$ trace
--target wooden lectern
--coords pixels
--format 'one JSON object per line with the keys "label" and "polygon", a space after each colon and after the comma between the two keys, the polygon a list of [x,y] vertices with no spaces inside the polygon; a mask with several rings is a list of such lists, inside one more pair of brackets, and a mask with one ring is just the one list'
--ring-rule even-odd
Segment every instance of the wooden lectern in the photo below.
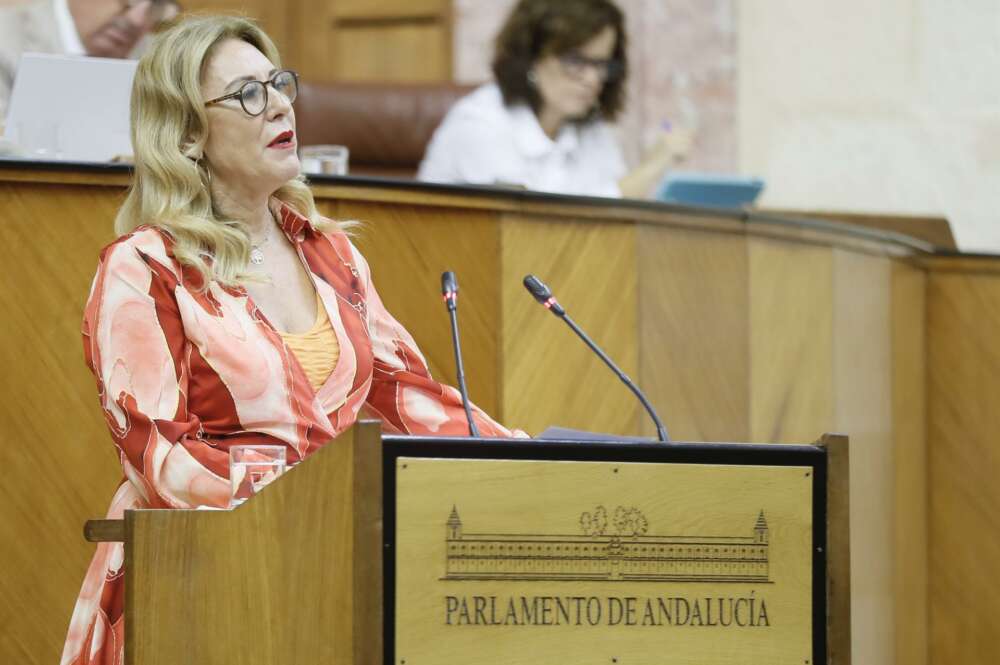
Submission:
{"label": "wooden lectern", "polygon": [[135,665],[190,663],[412,665],[431,663],[662,663],[849,663],[850,657],[848,506],[848,450],[846,437],[826,435],[815,445],[600,443],[381,436],[378,423],[361,422],[234,511],[129,510],[123,521],[91,521],[85,529],[89,540],[124,540],[126,575],[126,662]]}

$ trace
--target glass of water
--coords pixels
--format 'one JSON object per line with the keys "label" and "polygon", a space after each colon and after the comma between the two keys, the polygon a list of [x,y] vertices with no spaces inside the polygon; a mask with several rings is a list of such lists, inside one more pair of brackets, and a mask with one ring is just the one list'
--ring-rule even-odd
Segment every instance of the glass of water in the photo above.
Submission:
{"label": "glass of water", "polygon": [[283,474],[286,468],[286,447],[275,445],[241,445],[230,448],[230,476],[232,492],[230,507],[236,507],[258,492],[268,484]]}
{"label": "glass of water", "polygon": [[315,145],[302,147],[299,152],[303,172],[309,174],[335,175],[342,176],[348,174],[349,156],[349,150],[346,146],[336,145]]}

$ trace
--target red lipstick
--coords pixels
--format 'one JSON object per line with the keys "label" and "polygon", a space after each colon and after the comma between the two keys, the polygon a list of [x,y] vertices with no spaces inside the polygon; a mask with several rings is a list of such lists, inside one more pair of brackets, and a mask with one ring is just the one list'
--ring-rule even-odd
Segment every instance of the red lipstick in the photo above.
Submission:
{"label": "red lipstick", "polygon": [[267,147],[285,148],[294,145],[294,132],[287,130],[278,135],[269,143]]}

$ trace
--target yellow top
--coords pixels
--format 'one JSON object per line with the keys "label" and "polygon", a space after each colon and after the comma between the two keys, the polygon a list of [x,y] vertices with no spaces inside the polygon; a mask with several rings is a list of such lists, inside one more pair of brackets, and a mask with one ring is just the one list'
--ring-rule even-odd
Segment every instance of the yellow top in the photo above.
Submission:
{"label": "yellow top", "polygon": [[296,334],[278,331],[285,343],[297,358],[314,390],[318,390],[332,373],[338,361],[340,350],[338,340],[322,301],[317,291],[317,314],[315,323],[309,331]]}

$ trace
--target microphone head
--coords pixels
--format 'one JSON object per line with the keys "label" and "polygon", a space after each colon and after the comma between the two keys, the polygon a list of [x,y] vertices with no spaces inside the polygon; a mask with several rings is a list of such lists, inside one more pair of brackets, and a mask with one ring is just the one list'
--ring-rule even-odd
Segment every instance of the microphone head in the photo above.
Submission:
{"label": "microphone head", "polygon": [[456,311],[457,305],[457,294],[458,290],[457,279],[454,272],[450,271],[445,271],[441,277],[441,283],[443,299],[446,305],[448,310],[452,312]]}
{"label": "microphone head", "polygon": [[523,282],[525,287],[539,303],[544,305],[552,296],[551,289],[535,276],[530,274],[524,277]]}
{"label": "microphone head", "polygon": [[543,282],[533,275],[529,274],[523,280],[523,284],[536,300],[539,303],[556,315],[563,318],[565,311],[552,294],[551,290]]}

